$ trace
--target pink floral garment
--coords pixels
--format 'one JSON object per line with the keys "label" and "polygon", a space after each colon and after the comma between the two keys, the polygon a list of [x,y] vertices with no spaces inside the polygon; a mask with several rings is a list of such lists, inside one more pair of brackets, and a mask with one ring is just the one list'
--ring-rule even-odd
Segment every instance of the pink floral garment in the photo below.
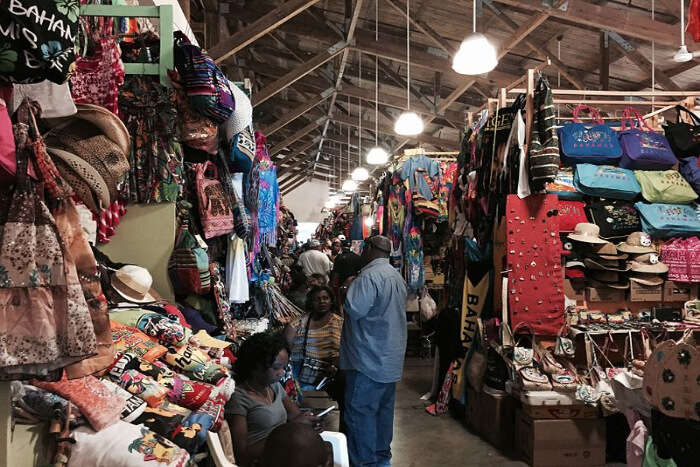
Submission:
{"label": "pink floral garment", "polygon": [[95,44],[94,55],[90,57],[78,57],[75,66],[75,70],[71,76],[71,92],[75,102],[80,103],[100,105],[118,115],[118,97],[119,89],[124,82],[124,66],[121,60],[121,52],[119,46],[113,38],[101,38]]}

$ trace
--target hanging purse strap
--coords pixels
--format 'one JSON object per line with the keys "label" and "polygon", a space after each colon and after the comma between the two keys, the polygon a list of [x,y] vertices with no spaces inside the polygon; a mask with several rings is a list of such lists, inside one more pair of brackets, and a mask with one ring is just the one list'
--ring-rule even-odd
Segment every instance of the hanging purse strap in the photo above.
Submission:
{"label": "hanging purse strap", "polygon": [[641,114],[640,114],[636,108],[632,107],[626,107],[623,112],[623,117],[621,120],[621,130],[623,131],[627,129],[625,124],[629,124],[629,129],[635,129],[634,120],[638,121],[637,122],[637,128],[642,131],[647,131],[651,132],[653,131],[648,125]]}
{"label": "hanging purse strap", "polygon": [[303,354],[301,362],[303,363],[305,361],[307,353],[307,346],[309,329],[310,327],[311,316],[309,313],[305,327],[303,346]]}
{"label": "hanging purse strap", "polygon": [[594,108],[590,106],[580,104],[576,107],[573,112],[573,123],[583,123],[578,119],[579,112],[583,110],[588,112],[591,116],[594,122],[601,125],[604,123],[598,111]]}
{"label": "hanging purse strap", "polygon": [[676,123],[682,123],[681,118],[681,113],[682,111],[687,113],[691,118],[696,125],[700,125],[700,118],[691,111],[685,107],[681,105],[677,105],[676,107],[677,115],[677,119]]}

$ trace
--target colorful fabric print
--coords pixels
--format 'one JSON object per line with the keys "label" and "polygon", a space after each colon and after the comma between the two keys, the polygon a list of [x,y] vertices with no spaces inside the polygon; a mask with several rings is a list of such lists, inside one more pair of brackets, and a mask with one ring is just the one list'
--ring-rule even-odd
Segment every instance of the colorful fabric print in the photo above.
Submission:
{"label": "colorful fabric print", "polygon": [[127,326],[138,329],[159,342],[164,345],[173,345],[179,347],[187,344],[192,336],[192,331],[182,325],[179,321],[170,319],[165,315],[138,308],[120,310],[111,312],[110,318]]}
{"label": "colorful fabric print", "polygon": [[116,383],[129,392],[141,398],[151,407],[159,407],[165,399],[167,394],[167,389],[160,385],[153,379],[136,370],[127,370],[122,372],[119,377],[114,377]]}
{"label": "colorful fabric print", "polygon": [[[101,38],[95,42],[93,55],[89,57],[79,57],[76,62],[74,71],[70,79],[72,96],[75,103],[95,104],[106,108],[115,114],[119,113],[118,102],[119,88],[124,82],[125,73],[123,64],[121,60],[121,52],[114,38]],[[58,0],[67,2],[70,0]]]}
{"label": "colorful fabric print", "polygon": [[186,375],[197,380],[212,384],[217,384],[221,379],[226,377],[226,373],[223,367],[210,361],[208,356],[198,348],[188,345],[178,348],[170,347],[164,357],[165,362],[169,365],[180,370]]}
{"label": "colorful fabric print", "polygon": [[160,358],[167,353],[167,348],[155,342],[142,332],[136,329],[125,326],[115,321],[110,320],[110,326],[112,333],[112,338],[114,343],[115,351],[120,353],[131,352],[141,357],[145,360],[152,362]]}
{"label": "colorful fabric print", "polygon": [[424,267],[422,243],[420,231],[417,227],[412,227],[406,241],[406,280],[409,290],[416,293],[424,286]]}
{"label": "colorful fabric print", "polygon": [[259,175],[258,216],[258,233],[260,243],[270,246],[276,246],[277,242],[277,223],[279,215],[279,207],[280,195],[275,166],[273,164],[264,170],[260,170]]}
{"label": "colorful fabric print", "polygon": [[164,87],[153,77],[127,76],[120,90],[119,98],[120,114],[131,136],[130,172],[122,194],[124,198],[136,203],[165,202],[176,201],[181,192],[184,181],[182,148],[176,139],[178,114],[176,108],[176,96],[174,91]]}

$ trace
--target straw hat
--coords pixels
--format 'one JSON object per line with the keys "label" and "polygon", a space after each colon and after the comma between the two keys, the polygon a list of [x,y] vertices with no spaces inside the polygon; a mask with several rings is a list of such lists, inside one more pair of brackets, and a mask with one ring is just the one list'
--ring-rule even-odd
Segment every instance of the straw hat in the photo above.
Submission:
{"label": "straw hat", "polygon": [[585,258],[584,261],[585,266],[589,269],[596,270],[601,270],[623,272],[630,270],[630,266],[621,262],[622,261],[599,259]]}
{"label": "straw hat", "polygon": [[232,141],[235,136],[243,130],[243,129],[251,124],[253,117],[253,110],[251,102],[246,93],[239,88],[235,83],[229,81],[230,86],[235,103],[235,110],[227,120],[223,124],[225,134],[227,141]]}
{"label": "straw hat", "polygon": [[59,171],[64,180],[68,183],[73,190],[75,194],[92,213],[96,214],[100,214],[100,202],[96,199],[96,195],[86,181],[82,178],[61,158],[53,159],[54,164]]}
{"label": "straw hat", "polygon": [[633,272],[650,273],[662,274],[668,272],[668,266],[660,262],[658,253],[647,253],[645,254],[638,255],[628,262],[628,265]]}
{"label": "straw hat", "polygon": [[644,253],[652,253],[656,252],[652,245],[652,240],[648,233],[642,232],[634,232],[629,235],[625,241],[618,244],[616,249],[625,253],[639,254]]}
{"label": "straw hat", "polygon": [[[51,155],[60,159],[64,164],[57,168],[66,179],[65,171],[66,167],[70,168],[68,176],[71,180],[67,182],[73,186],[74,179],[76,175],[87,185],[104,207],[110,205],[110,197],[108,188],[104,180],[100,175],[98,171],[84,160],[72,153],[56,148],[48,147],[47,150]],[[73,187],[81,199],[85,198],[82,193],[74,187]],[[92,198],[92,194],[90,194],[89,198]]]}
{"label": "straw hat", "polygon": [[153,278],[147,269],[134,265],[125,265],[114,273],[111,278],[111,285],[118,294],[128,301],[134,303],[147,303],[156,301],[152,287]]}
{"label": "straw hat", "polygon": [[73,117],[89,122],[98,128],[102,134],[118,145],[124,155],[130,154],[130,138],[126,127],[119,117],[105,108],[97,105],[89,104],[77,104],[77,114]]}
{"label": "straw hat", "polygon": [[617,272],[611,271],[589,271],[587,276],[595,286],[599,286],[613,288],[622,290],[630,288],[629,282]]}
{"label": "straw hat", "polygon": [[599,237],[600,230],[597,225],[589,223],[581,223],[577,224],[573,233],[568,234],[568,238],[577,241],[592,244],[605,244],[609,242]]}
{"label": "straw hat", "polygon": [[629,274],[629,280],[639,283],[643,285],[652,286],[656,286],[661,285],[664,281],[662,277],[657,274],[643,273],[637,273],[633,274]]}

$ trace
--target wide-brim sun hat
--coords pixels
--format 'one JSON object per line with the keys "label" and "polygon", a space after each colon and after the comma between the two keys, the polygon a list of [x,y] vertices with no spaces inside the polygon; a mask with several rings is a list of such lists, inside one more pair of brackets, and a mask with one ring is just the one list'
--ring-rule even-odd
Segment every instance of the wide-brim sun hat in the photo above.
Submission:
{"label": "wide-brim sun hat", "polygon": [[253,115],[253,108],[250,100],[246,93],[242,90],[234,83],[229,81],[229,83],[235,103],[235,109],[229,118],[222,124],[227,141],[232,141],[235,136],[252,123]]}
{"label": "wide-brim sun hat", "polygon": [[630,266],[619,261],[614,261],[599,259],[585,258],[584,261],[586,268],[594,270],[600,270],[621,272],[625,272],[629,270]]}
{"label": "wide-brim sun hat", "polygon": [[119,117],[105,108],[97,105],[89,104],[76,104],[78,112],[73,118],[76,118],[87,121],[99,128],[102,133],[119,146],[123,154],[128,156],[130,152],[130,137],[127,128]]}
{"label": "wide-brim sun hat", "polygon": [[114,272],[111,278],[111,286],[118,294],[126,300],[133,303],[149,303],[158,301],[152,288],[153,279],[149,271],[145,268],[134,265],[126,265]]}
{"label": "wide-brim sun hat", "polygon": [[53,159],[54,164],[60,173],[62,178],[69,184],[77,198],[94,214],[98,215],[101,211],[100,202],[91,188],[84,179],[79,176],[63,159],[57,157]]}
{"label": "wide-brim sun hat", "polygon": [[631,271],[635,272],[661,274],[668,272],[668,266],[661,262],[657,253],[647,253],[645,254],[637,255],[627,263]]}
{"label": "wide-brim sun hat", "polygon": [[622,280],[618,282],[604,282],[589,278],[591,285],[595,287],[610,288],[620,290],[627,290],[630,286],[629,282]]}
{"label": "wide-brim sun hat", "polygon": [[661,285],[664,281],[660,275],[651,273],[636,273],[628,275],[629,281],[633,281],[643,285],[650,286],[656,286]]}
{"label": "wide-brim sun hat", "polygon": [[610,242],[599,237],[600,230],[597,225],[589,223],[580,223],[575,226],[574,232],[567,235],[567,238],[577,241],[592,244],[597,244],[602,245]]}
{"label": "wide-brim sun hat", "polygon": [[636,254],[653,253],[657,252],[652,245],[652,240],[648,233],[642,232],[634,232],[629,235],[625,241],[618,244],[616,249],[624,253]]}

